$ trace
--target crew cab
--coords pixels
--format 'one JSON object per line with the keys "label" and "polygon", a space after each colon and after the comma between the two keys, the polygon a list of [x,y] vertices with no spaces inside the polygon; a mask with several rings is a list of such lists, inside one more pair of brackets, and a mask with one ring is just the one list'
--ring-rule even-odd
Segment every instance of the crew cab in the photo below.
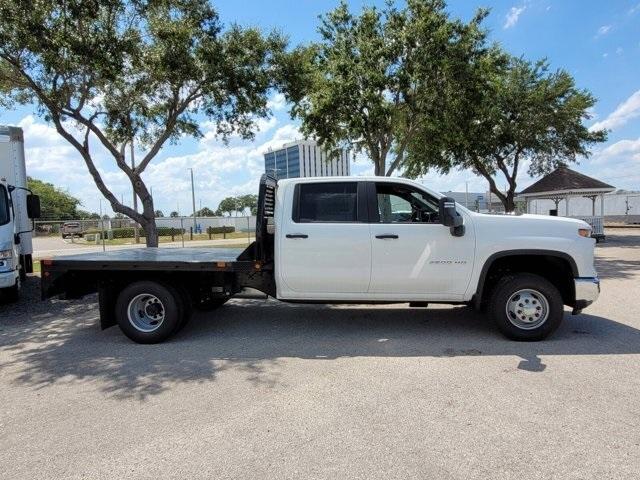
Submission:
{"label": "crew cab", "polygon": [[241,253],[226,249],[150,249],[115,251],[54,258],[42,261],[42,297],[57,295],[74,298],[98,291],[102,328],[117,324],[128,337],[139,343],[155,343],[167,339],[185,324],[193,308],[212,310],[248,287],[283,301],[305,303],[386,303],[407,302],[418,307],[431,303],[466,304],[488,313],[505,336],[517,340],[541,340],[553,332],[563,319],[565,304],[576,314],[596,300],[601,289],[594,266],[594,244],[588,223],[574,219],[531,215],[491,215],[475,213],[421,184],[402,178],[360,177],[328,177],[279,180],[265,174],[261,179],[255,241]]}

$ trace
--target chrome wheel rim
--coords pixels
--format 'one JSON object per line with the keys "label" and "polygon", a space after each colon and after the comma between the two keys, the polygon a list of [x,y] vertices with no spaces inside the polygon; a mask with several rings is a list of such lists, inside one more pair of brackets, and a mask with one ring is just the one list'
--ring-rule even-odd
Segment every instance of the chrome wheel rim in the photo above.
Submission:
{"label": "chrome wheel rim", "polygon": [[525,330],[531,330],[539,327],[546,322],[549,315],[549,303],[545,296],[536,290],[530,289],[522,289],[512,294],[509,298],[506,305],[506,314],[509,321],[518,328]]}
{"label": "chrome wheel rim", "polygon": [[146,333],[152,332],[158,329],[163,323],[165,316],[165,309],[163,304],[158,297],[150,294],[140,294],[133,298],[129,303],[127,311],[129,323],[139,331]]}

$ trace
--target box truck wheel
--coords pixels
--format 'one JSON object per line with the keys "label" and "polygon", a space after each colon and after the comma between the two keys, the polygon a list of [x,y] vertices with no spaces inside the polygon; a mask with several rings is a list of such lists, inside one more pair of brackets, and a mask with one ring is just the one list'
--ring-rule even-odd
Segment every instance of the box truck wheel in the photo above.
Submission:
{"label": "box truck wheel", "polygon": [[489,314],[496,323],[498,327],[508,338],[521,341],[537,341],[545,338],[556,330],[562,321],[564,313],[563,301],[560,293],[556,287],[546,279],[537,275],[526,273],[519,273],[502,278],[496,286],[489,303]]}
{"label": "box truck wheel", "polygon": [[152,281],[138,281],[127,286],[120,292],[116,304],[116,319],[123,333],[132,340],[138,343],[150,344],[164,341],[177,331],[183,321],[184,311],[181,295],[175,288],[163,283]]}
{"label": "box truck wheel", "polygon": [[0,289],[0,293],[4,302],[9,303],[14,303],[19,300],[21,284],[19,277],[16,281],[14,286],[6,288]]}

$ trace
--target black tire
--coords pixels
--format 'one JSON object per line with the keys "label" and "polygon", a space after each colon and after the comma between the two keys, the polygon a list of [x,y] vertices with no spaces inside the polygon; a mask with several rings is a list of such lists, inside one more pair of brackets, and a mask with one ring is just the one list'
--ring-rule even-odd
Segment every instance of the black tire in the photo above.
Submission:
{"label": "black tire", "polygon": [[17,278],[15,286],[11,287],[0,289],[1,297],[4,303],[14,303],[18,302],[20,295],[20,282]]}
{"label": "black tire", "polygon": [[[501,279],[491,295],[488,311],[489,315],[495,322],[502,333],[509,338],[518,341],[538,341],[547,337],[559,327],[564,315],[563,301],[560,293],[554,285],[543,277],[534,274],[523,273],[511,275]],[[542,319],[546,310],[546,319]],[[541,318],[535,318],[541,314]],[[524,303],[519,303],[520,299]]]}
{"label": "black tire", "polygon": [[[169,285],[153,281],[139,281],[129,285],[120,292],[116,304],[115,313],[118,324],[125,335],[136,343],[149,344],[159,343],[165,340],[175,333],[180,328],[183,321],[183,305],[180,293],[174,288]],[[150,322],[130,320],[129,315],[129,308],[134,300],[144,302],[147,295],[149,302],[153,298],[158,299],[163,316],[161,322],[155,325]],[[137,311],[142,319],[151,320],[147,315],[147,309]],[[131,308],[136,308],[134,303]]]}
{"label": "black tire", "polygon": [[220,307],[226,303],[231,297],[216,298],[208,297],[206,298],[202,298],[198,301],[194,302],[193,306],[197,311],[207,312],[212,311]]}
{"label": "black tire", "polygon": [[182,312],[182,319],[174,332],[175,333],[179,332],[183,328],[188,324],[192,316],[193,312],[193,305],[189,294],[186,288],[180,286],[175,288],[177,294],[179,295],[181,304]]}

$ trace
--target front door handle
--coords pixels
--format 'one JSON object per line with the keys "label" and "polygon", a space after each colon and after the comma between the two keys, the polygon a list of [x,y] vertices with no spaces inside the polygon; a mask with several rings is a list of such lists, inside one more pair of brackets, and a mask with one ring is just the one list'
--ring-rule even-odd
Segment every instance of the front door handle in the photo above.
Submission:
{"label": "front door handle", "polygon": [[306,234],[286,234],[286,238],[297,239],[304,239],[308,238],[308,235]]}
{"label": "front door handle", "polygon": [[394,234],[383,234],[379,235],[376,235],[376,238],[379,239],[398,239],[399,237],[398,235]]}

